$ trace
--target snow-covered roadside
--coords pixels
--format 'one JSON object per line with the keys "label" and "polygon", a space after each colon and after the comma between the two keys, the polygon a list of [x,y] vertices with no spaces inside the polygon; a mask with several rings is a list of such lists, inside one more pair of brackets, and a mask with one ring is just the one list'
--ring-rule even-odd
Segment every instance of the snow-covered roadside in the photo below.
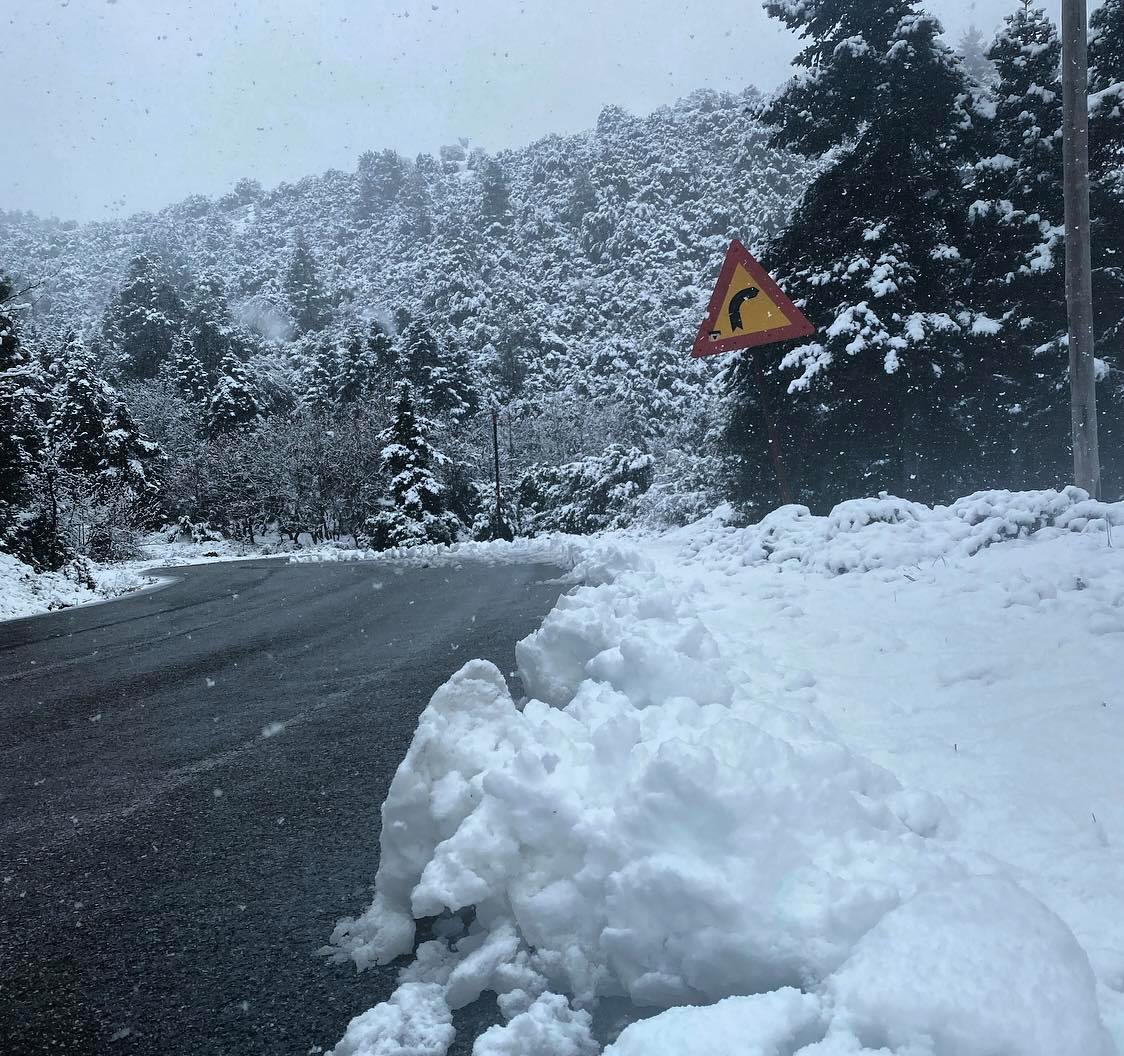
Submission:
{"label": "snow-covered roadside", "polygon": [[0,621],[22,618],[73,606],[110,600],[156,584],[156,579],[130,566],[109,565],[87,562],[84,568],[90,579],[85,583],[60,572],[39,572],[11,555],[0,552]]}
{"label": "snow-covered roadside", "polygon": [[[360,966],[414,952],[394,1000],[354,1019],[336,1054],[444,1054],[451,1039],[450,1012],[493,990],[508,1021],[477,1039],[476,1054],[596,1054],[588,1009],[597,998],[623,996],[656,1017],[631,1024],[604,1052],[612,1056],[891,1053],[901,1056],[1108,1056],[1124,1035],[1124,551],[1109,548],[1105,520],[1124,525],[1124,506],[1104,507],[1072,492],[979,495],[937,511],[887,498],[845,504],[825,519],[791,507],[749,529],[730,529],[717,517],[652,541],[637,540],[630,562],[615,548],[615,579],[591,561],[592,583],[565,597],[517,653],[528,702],[520,708],[493,666],[474,660],[433,697],[385,803],[375,901],[366,914],[335,929],[333,944]],[[414,950],[416,919],[433,917],[436,937]]]}
{"label": "snow-covered roadside", "polygon": [[[140,589],[150,589],[164,582],[150,573],[157,568],[249,560],[278,559],[296,563],[345,562],[385,562],[401,567],[456,566],[466,561],[500,564],[539,562],[570,570],[585,557],[590,545],[588,538],[562,534],[550,534],[530,539],[421,546],[380,551],[350,548],[330,543],[290,550],[229,540],[201,542],[170,542],[155,534],[142,543],[142,557],[110,566],[86,561],[93,588],[61,573],[40,573],[10,555],[0,552],[0,621],[117,598]],[[601,544],[603,554],[612,554],[612,548]],[[607,565],[601,573],[607,577],[613,573]]]}

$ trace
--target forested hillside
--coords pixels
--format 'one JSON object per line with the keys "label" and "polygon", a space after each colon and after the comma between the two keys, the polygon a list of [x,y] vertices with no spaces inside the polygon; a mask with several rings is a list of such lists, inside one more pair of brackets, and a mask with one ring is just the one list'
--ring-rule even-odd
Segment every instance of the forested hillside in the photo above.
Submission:
{"label": "forested hillside", "polygon": [[[471,533],[586,531],[635,521],[682,522],[731,497],[750,515],[778,502],[777,482],[766,452],[765,412],[776,415],[794,497],[814,507],[883,489],[932,503],[983,487],[1047,487],[1069,480],[1069,424],[1058,32],[1044,12],[1018,7],[981,55],[977,39],[968,62],[945,43],[938,24],[906,0],[875,11],[834,0],[768,2],[766,8],[806,41],[795,78],[773,98],[702,91],[646,117],[607,107],[592,131],[490,156],[463,143],[408,161],[390,150],[364,152],[354,173],[332,172],[268,190],[246,180],[218,200],[195,197],[151,215],[85,225],[0,213],[0,270],[9,275],[0,397],[8,428],[0,461],[6,544],[39,563],[56,564],[75,548],[113,554],[143,527],[182,523],[184,532],[341,538],[386,546]],[[1121,342],[1124,337],[1124,15],[1117,0],[1094,11],[1090,44],[1095,272],[1101,438],[1107,493],[1121,489]],[[757,251],[817,326],[816,337],[722,360],[692,361],[688,353],[728,242],[735,236]],[[497,522],[492,477],[492,411],[498,412],[505,508]]]}
{"label": "forested hillside", "polygon": [[[154,465],[162,515],[247,533],[274,521],[286,532],[361,534],[390,492],[382,451],[399,380],[409,381],[420,402],[421,426],[448,504],[470,526],[480,513],[477,483],[491,476],[491,408],[500,410],[503,472],[520,527],[593,528],[634,512],[632,501],[653,482],[669,516],[698,514],[722,492],[707,435],[716,423],[719,366],[691,361],[688,352],[715,268],[732,234],[756,246],[782,227],[815,164],[766,146],[754,91],[737,96],[703,92],[644,118],[607,108],[590,134],[553,138],[493,157],[459,144],[408,162],[390,150],[364,153],[354,173],[331,172],[268,191],[247,180],[222,199],[193,198],[155,214],[83,226],[10,213],[0,218],[0,258],[15,288],[41,281],[11,313],[25,350],[58,396],[61,379],[88,369],[105,409],[119,401],[163,453]],[[602,491],[594,505],[567,501],[591,484]]]}

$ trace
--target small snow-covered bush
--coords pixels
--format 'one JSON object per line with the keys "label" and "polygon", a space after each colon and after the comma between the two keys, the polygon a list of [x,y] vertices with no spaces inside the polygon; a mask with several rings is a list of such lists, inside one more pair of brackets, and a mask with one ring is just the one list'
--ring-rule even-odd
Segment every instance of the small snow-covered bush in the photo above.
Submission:
{"label": "small snow-covered bush", "polygon": [[794,562],[810,570],[836,574],[906,567],[970,556],[998,542],[1026,537],[1043,530],[1103,532],[1111,526],[1124,525],[1124,502],[1110,503],[1093,500],[1081,489],[1070,487],[1061,490],[977,492],[945,506],[932,507],[887,495],[841,502],[826,516],[814,516],[806,506],[788,505],[773,511],[756,524],[740,529],[726,528],[717,540],[711,528],[685,543],[685,559],[690,559],[692,549],[710,548],[708,561],[723,553],[732,566]]}
{"label": "small snow-covered bush", "polygon": [[651,486],[654,475],[654,458],[638,449],[614,444],[609,446],[602,454],[559,466],[536,465],[523,474],[517,487],[517,501],[520,517],[520,527],[529,534],[551,531],[585,534],[626,525],[633,515],[638,500]]}

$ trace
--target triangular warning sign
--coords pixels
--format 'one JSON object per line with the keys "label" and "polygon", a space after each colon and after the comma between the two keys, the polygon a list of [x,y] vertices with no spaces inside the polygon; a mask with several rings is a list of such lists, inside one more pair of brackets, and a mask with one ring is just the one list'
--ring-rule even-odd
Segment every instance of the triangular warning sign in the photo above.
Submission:
{"label": "triangular warning sign", "polygon": [[816,329],[778,286],[739,240],[734,240],[729,249],[705,319],[699,331],[692,353],[695,358],[811,335]]}

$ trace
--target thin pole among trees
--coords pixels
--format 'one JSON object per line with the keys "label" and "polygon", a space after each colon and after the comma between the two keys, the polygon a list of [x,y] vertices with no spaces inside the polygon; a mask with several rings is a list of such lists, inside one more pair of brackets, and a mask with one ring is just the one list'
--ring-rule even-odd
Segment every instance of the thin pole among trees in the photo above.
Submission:
{"label": "thin pole among trees", "polygon": [[1062,0],[1063,85],[1063,130],[1066,266],[1074,483],[1096,497],[1100,496],[1100,471],[1096,406],[1092,291],[1088,138],[1087,13],[1086,0]]}

